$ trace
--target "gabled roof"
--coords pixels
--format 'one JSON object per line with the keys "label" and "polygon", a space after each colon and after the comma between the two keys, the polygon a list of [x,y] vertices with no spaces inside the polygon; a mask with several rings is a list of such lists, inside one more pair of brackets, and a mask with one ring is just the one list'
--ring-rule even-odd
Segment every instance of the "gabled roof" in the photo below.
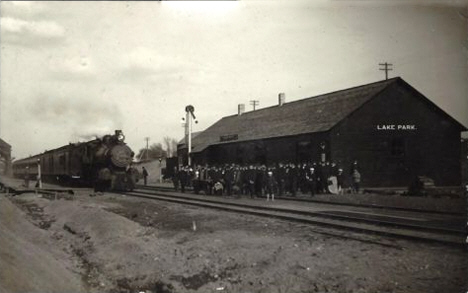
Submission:
{"label": "gabled roof", "polygon": [[[358,109],[377,95],[390,85],[402,80],[405,85],[409,85],[399,77],[351,88],[291,102],[257,110],[238,115],[226,116],[195,137],[192,142],[193,148],[192,152],[199,152],[211,145],[270,138],[328,131],[349,115]],[[234,140],[221,141],[221,137],[230,137]],[[419,94],[428,101],[424,96]]]}
{"label": "gabled roof", "polygon": [[193,139],[193,148],[192,152],[200,152],[210,145],[234,142],[234,141],[220,142],[220,136],[238,135],[235,142],[251,140],[319,132],[330,130],[337,123],[396,80],[397,78],[387,80],[352,88],[304,99],[265,108],[245,113],[241,115],[235,115],[224,117]]}
{"label": "gabled roof", "polygon": [[[178,143],[177,142],[178,148],[185,148],[183,147],[187,148],[185,141],[185,137],[181,139],[180,139]],[[192,132],[191,134],[192,142],[195,137],[197,137],[201,132],[202,134],[202,131],[198,131],[196,132]]]}

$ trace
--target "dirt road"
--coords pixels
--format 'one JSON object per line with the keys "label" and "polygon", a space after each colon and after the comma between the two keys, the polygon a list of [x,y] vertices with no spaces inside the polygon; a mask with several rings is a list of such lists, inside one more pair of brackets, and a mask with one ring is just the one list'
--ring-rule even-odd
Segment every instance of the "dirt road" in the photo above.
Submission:
{"label": "dirt road", "polygon": [[358,237],[354,240],[327,235],[315,227],[269,219],[128,197],[112,194],[90,198],[87,194],[78,195],[72,200],[50,200],[32,194],[8,199],[1,198],[1,220],[0,252],[1,262],[0,281],[3,292],[264,292],[466,292],[465,278],[467,274],[466,252],[458,249],[377,237]]}

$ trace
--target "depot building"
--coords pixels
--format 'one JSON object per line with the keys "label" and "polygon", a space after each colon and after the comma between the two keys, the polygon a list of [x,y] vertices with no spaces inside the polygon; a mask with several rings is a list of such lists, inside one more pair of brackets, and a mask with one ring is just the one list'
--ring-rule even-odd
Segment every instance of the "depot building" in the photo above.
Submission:
{"label": "depot building", "polygon": [[[286,103],[284,94],[279,94],[278,105],[249,112],[240,104],[238,114],[224,117],[205,130],[192,137],[192,147],[191,156],[193,164],[208,165],[231,163],[273,165],[280,162],[302,163],[309,162],[335,162],[348,173],[354,161],[358,161],[358,167],[362,177],[362,185],[372,187],[386,187],[407,186],[417,176],[426,176],[432,179],[436,186],[459,186],[461,182],[461,134],[466,128],[402,79],[398,77],[391,79],[313,97]],[[179,144],[179,157],[187,156],[187,144]]]}

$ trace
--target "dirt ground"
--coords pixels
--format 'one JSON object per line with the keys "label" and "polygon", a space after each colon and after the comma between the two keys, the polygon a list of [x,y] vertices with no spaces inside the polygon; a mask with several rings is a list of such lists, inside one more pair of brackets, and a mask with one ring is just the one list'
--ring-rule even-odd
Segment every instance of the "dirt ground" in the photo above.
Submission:
{"label": "dirt ground", "polygon": [[91,197],[84,192],[72,198],[48,199],[31,194],[7,198],[0,196],[1,219],[0,224],[0,292],[262,292],[467,292],[467,251],[445,246],[419,243],[374,236],[358,237],[354,240],[325,234],[323,230],[307,225],[163,202],[132,198],[115,194]]}

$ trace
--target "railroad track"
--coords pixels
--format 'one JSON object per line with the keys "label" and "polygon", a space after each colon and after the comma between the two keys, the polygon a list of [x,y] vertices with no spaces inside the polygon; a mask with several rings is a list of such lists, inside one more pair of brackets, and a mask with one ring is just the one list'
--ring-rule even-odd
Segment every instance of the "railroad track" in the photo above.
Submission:
{"label": "railroad track", "polygon": [[[395,238],[445,244],[460,247],[464,246],[466,234],[464,230],[453,227],[441,225],[431,225],[408,221],[398,217],[384,216],[373,214],[359,212],[327,211],[315,211],[299,210],[274,206],[271,204],[265,204],[265,200],[252,200],[247,203],[225,198],[217,198],[198,195],[189,195],[152,190],[148,189],[139,189],[124,194],[131,196],[210,208],[232,212],[248,214],[297,222],[324,228],[331,228],[342,232],[372,235],[389,236]],[[357,237],[341,234],[339,234],[343,237],[352,239]],[[367,238],[366,242],[374,242]],[[383,243],[385,245],[391,245]]]}
{"label": "railroad track", "polygon": [[[279,199],[291,201],[302,202],[310,202],[324,204],[340,206],[344,206],[357,207],[377,209],[401,211],[418,213],[431,214],[435,214],[457,216],[465,216],[465,214],[461,212],[449,212],[433,210],[428,210],[415,208],[411,208],[391,206],[387,206],[375,204],[359,204],[353,203],[337,202],[327,201],[311,198],[285,197],[276,197]],[[168,192],[174,192],[174,188],[170,187],[158,186],[151,186],[137,185],[137,189],[144,189],[157,191]],[[186,188],[187,191],[193,192],[192,188]]]}
{"label": "railroad track", "polygon": [[19,195],[25,193],[39,193],[45,195],[51,195],[64,194],[73,195],[74,193],[73,189],[53,188],[36,188],[32,189],[28,188],[21,188],[13,187],[2,184],[0,184],[0,190],[5,193],[9,195],[11,194],[12,196]]}

